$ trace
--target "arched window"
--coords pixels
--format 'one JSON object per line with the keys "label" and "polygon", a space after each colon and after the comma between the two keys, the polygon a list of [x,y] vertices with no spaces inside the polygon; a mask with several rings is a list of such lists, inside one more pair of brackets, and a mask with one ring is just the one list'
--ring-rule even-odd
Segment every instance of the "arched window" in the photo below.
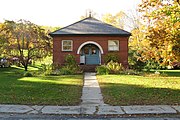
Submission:
{"label": "arched window", "polygon": [[108,40],[108,51],[119,51],[119,40]]}

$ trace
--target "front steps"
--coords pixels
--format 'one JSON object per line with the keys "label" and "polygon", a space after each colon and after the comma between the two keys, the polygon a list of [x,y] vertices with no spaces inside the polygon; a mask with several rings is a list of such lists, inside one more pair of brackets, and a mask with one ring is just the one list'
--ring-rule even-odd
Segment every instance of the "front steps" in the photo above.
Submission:
{"label": "front steps", "polygon": [[81,70],[84,72],[96,72],[96,67],[100,65],[79,65]]}

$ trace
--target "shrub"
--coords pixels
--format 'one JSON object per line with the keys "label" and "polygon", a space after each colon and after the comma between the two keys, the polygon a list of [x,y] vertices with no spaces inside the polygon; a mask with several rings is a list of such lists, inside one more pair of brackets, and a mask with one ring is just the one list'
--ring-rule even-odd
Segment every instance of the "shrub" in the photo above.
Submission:
{"label": "shrub", "polygon": [[60,74],[65,75],[70,75],[75,74],[75,71],[74,70],[69,68],[65,66],[60,69]]}
{"label": "shrub", "polygon": [[70,54],[69,54],[65,56],[65,67],[64,65],[65,69],[69,69],[70,71],[74,71],[75,72],[79,71],[79,65],[78,67],[77,63],[75,59],[75,56],[74,56]]}
{"label": "shrub", "polygon": [[108,70],[107,66],[103,65],[96,67],[97,74],[104,75],[108,75],[109,73],[109,68]]}
{"label": "shrub", "polygon": [[75,57],[75,56],[69,54],[65,56],[65,64],[64,66],[60,66],[57,64],[47,64],[49,65],[45,64],[42,64],[41,67],[41,74],[48,75],[69,75],[77,73],[80,69],[79,68],[79,67],[76,62]]}
{"label": "shrub", "polygon": [[129,49],[129,51],[128,55],[129,53],[128,58],[129,68],[132,69],[139,70],[137,71],[142,71],[146,65],[146,63],[145,62],[140,60],[139,58],[141,58],[141,54],[138,53],[137,50],[133,50]]}
{"label": "shrub", "polygon": [[59,64],[53,63],[52,66],[52,70],[57,70],[61,68],[61,65]]}
{"label": "shrub", "polygon": [[52,66],[51,64],[45,65],[47,64],[42,64],[41,67],[41,73],[43,73],[45,75],[51,75],[53,73]]}
{"label": "shrub", "polygon": [[65,56],[65,66],[67,66],[71,68],[77,68],[78,67],[77,63],[75,59],[75,56],[70,54],[69,54]]}
{"label": "shrub", "polygon": [[54,76],[61,75],[61,74],[59,69],[54,69],[56,70],[52,70],[52,72],[48,72],[50,73],[46,75],[53,75]]}
{"label": "shrub", "polygon": [[75,74],[76,70],[77,72],[78,66],[76,62],[75,57],[76,56],[69,54],[65,56],[65,66],[63,66],[60,70],[60,74],[65,75],[70,75]]}
{"label": "shrub", "polygon": [[107,65],[108,70],[109,68],[110,73],[114,73],[117,74],[121,72],[122,71],[124,71],[124,68],[121,63],[110,61]]}
{"label": "shrub", "polygon": [[109,54],[105,55],[104,59],[105,63],[106,64],[110,62],[111,61],[115,62],[119,62],[119,58],[117,54],[115,53],[107,53]]}
{"label": "shrub", "polygon": [[151,59],[152,60],[148,60],[147,59],[146,64],[144,68],[145,69],[148,71],[150,71],[152,69],[160,69],[161,67],[159,63],[155,62],[155,60]]}

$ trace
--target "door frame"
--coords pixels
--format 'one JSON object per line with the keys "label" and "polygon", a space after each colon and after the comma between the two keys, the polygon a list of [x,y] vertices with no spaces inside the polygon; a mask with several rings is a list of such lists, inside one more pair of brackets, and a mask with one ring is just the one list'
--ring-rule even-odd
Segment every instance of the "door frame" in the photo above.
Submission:
{"label": "door frame", "polygon": [[77,51],[77,54],[80,54],[81,49],[86,45],[88,44],[92,44],[98,47],[99,49],[99,61],[100,63],[99,64],[101,65],[101,55],[105,53],[104,52],[101,46],[101,45],[96,42],[92,41],[88,41],[83,43],[79,46],[79,47]]}
{"label": "door frame", "polygon": [[[100,58],[99,53],[100,55],[99,49],[96,45],[92,44],[88,44],[84,46],[81,50],[81,56],[82,56],[86,57],[84,58],[85,60],[85,64],[88,65],[96,64],[99,65],[100,63]],[[93,53],[94,50],[95,53]]]}

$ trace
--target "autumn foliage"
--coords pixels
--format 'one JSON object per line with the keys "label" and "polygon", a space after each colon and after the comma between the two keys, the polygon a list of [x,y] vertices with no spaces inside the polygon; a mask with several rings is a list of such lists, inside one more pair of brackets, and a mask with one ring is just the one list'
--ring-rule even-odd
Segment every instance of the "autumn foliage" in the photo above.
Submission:
{"label": "autumn foliage", "polygon": [[147,64],[150,64],[151,68],[155,63],[157,68],[158,67],[160,68],[170,66],[175,62],[180,62],[180,12],[180,7],[178,3],[179,2],[174,1],[158,0],[142,0],[142,2],[139,6],[139,10],[143,16],[142,15],[143,20],[142,25],[138,28],[133,30],[132,32],[132,36],[130,40],[130,49],[135,51],[137,60],[139,60]]}
{"label": "autumn foliage", "polygon": [[27,70],[28,66],[32,60],[36,60],[44,57],[47,56],[50,51],[51,45],[50,39],[47,35],[44,29],[37,25],[25,20],[20,20],[16,22],[14,21],[9,21],[7,20],[1,25],[0,34],[1,39],[0,44],[2,46],[1,53],[9,57],[14,57],[18,58],[22,66]]}

